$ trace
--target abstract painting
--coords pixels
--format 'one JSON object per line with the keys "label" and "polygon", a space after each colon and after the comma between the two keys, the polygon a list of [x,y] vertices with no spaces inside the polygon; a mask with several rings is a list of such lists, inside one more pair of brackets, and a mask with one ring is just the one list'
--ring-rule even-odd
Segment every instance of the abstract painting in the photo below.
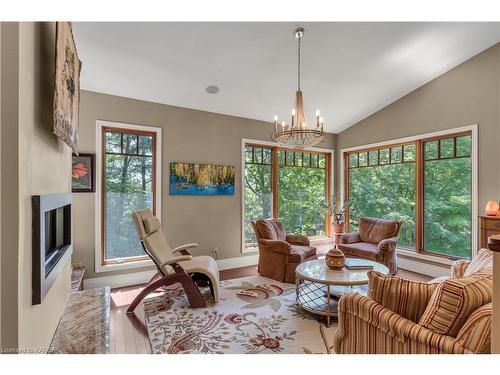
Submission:
{"label": "abstract painting", "polygon": [[170,195],[234,195],[235,179],[235,166],[204,164],[199,164],[174,162],[170,164]]}
{"label": "abstract painting", "polygon": [[78,155],[78,130],[79,110],[80,88],[80,77],[81,63],[78,56],[70,22],[57,22],[56,31],[56,59],[55,76],[54,99],[54,116],[53,133],[55,134],[72,149],[74,153]]}
{"label": "abstract painting", "polygon": [[95,154],[85,154],[81,153],[78,155],[73,155],[72,164],[72,192],[95,192]]}

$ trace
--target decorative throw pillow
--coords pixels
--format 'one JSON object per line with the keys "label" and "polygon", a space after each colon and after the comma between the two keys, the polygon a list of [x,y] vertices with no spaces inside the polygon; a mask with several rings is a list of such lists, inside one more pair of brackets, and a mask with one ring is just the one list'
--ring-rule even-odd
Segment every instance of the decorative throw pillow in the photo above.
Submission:
{"label": "decorative throw pillow", "polygon": [[457,342],[463,347],[474,353],[491,353],[491,335],[492,313],[492,302],[479,308],[472,313],[460,330],[457,336]]}
{"label": "decorative throw pillow", "polygon": [[452,278],[445,281],[438,285],[431,298],[419,322],[419,324],[437,333],[453,336],[455,337],[469,316],[478,308],[492,301],[492,274],[488,272],[479,272],[469,277],[456,279]]}
{"label": "decorative throw pillow", "polygon": [[477,272],[490,268],[492,273],[493,261],[493,252],[488,249],[484,248],[479,250],[475,257],[471,261],[467,267],[464,273],[464,277],[470,276]]}
{"label": "decorative throw pillow", "polygon": [[368,297],[394,312],[414,322],[418,322],[424,311],[433,293],[437,289],[437,284],[430,284],[402,279],[398,277],[389,277],[375,271],[368,271],[369,283]]}

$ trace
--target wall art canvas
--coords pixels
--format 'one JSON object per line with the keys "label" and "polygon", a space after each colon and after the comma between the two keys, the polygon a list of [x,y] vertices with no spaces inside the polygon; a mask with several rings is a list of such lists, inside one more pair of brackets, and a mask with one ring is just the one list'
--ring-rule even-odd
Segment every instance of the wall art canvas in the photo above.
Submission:
{"label": "wall art canvas", "polygon": [[56,59],[55,76],[54,99],[54,116],[53,133],[55,134],[72,149],[75,154],[78,154],[78,131],[81,63],[78,56],[70,22],[57,22],[56,31]]}
{"label": "wall art canvas", "polygon": [[73,155],[72,164],[72,192],[95,192],[95,154],[85,154],[81,153],[78,155]]}
{"label": "wall art canvas", "polygon": [[170,195],[234,195],[235,185],[235,167],[224,165],[200,164],[174,162],[170,164]]}

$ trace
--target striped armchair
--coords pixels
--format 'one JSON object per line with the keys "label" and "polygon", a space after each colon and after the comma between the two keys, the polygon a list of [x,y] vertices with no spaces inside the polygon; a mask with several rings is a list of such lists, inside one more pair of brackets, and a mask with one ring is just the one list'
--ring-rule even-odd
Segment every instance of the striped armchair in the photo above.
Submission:
{"label": "striped armchair", "polygon": [[334,339],[334,351],[339,354],[430,354],[489,353],[491,337],[492,291],[492,270],[491,266],[492,252],[483,248],[472,262],[458,260],[452,268],[451,278],[432,283],[421,283],[383,275],[375,272],[369,272],[370,279],[368,297],[358,294],[346,294],[339,300],[338,311],[338,326]]}

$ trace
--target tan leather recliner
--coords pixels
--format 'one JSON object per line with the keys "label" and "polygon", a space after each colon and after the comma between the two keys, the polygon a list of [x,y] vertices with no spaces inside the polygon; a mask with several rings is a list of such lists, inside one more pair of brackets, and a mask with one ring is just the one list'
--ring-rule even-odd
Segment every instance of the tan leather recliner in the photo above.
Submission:
{"label": "tan leather recliner", "polygon": [[275,219],[272,218],[268,219],[262,219],[251,222],[258,242],[259,254],[258,272],[263,276],[282,282],[291,283],[295,283],[295,270],[298,265],[303,262],[309,260],[317,259],[316,248],[310,246],[310,242],[307,237],[300,235],[287,235],[281,223]]}

